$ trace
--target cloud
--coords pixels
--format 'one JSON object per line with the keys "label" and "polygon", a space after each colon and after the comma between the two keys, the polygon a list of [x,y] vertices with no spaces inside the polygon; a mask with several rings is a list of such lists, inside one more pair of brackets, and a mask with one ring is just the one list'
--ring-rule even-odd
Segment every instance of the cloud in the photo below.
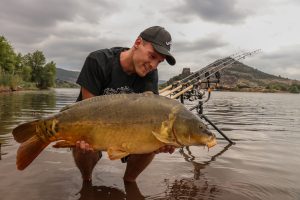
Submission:
{"label": "cloud", "polygon": [[103,21],[119,11],[119,5],[114,2],[106,0],[91,0],[87,1],[73,0],[66,0],[62,1],[58,0],[29,0],[25,1],[9,0],[4,0],[0,9],[0,19],[1,35],[3,35],[10,41],[17,51],[20,50],[24,54],[38,50],[43,51],[48,59],[54,61],[58,67],[72,68],[80,69],[83,61],[89,52],[101,48],[107,47],[114,43],[120,44],[119,39],[107,38],[100,35],[106,32],[98,29],[99,25]]}
{"label": "cloud", "polygon": [[75,26],[83,23],[96,24],[101,22],[102,18],[112,15],[118,11],[119,7],[116,3],[112,3],[107,0],[91,0],[87,1],[73,0],[62,0],[64,1],[56,0],[29,0],[25,1],[11,0],[3,0],[0,9],[0,20],[1,34],[8,35],[13,40],[22,43],[22,42],[31,43],[36,43],[40,42],[50,35],[65,28],[58,25],[65,22],[74,23]]}
{"label": "cloud", "polygon": [[[110,15],[118,11],[118,7],[116,3],[112,3],[107,0],[91,0],[87,1],[73,0],[66,0],[62,1],[58,0],[28,0],[24,1],[12,0],[3,0],[0,9],[0,13],[1,19],[7,21],[11,21],[18,24],[23,25],[34,27],[46,27],[55,25],[56,22],[61,21],[73,21],[79,19],[87,21],[91,23],[94,22],[98,22],[102,16],[106,15]],[[10,13],[14,13],[13,15]]]}
{"label": "cloud", "polygon": [[246,9],[242,9],[237,6],[237,1],[235,0],[187,0],[182,2],[182,4],[174,8],[176,9],[169,10],[170,17],[176,22],[183,23],[189,22],[195,20],[194,15],[206,21],[211,22],[223,24],[228,24],[230,25],[235,24],[239,24],[243,23],[246,18],[252,13],[254,13]]}
{"label": "cloud", "polygon": [[[67,69],[73,69],[80,70],[85,59],[90,52],[105,48],[109,48],[113,46],[122,46],[126,41],[122,40],[118,40],[110,38],[105,38],[105,37],[94,39],[96,38],[91,38],[85,37],[87,38],[54,38],[49,40],[42,45],[46,47],[44,52],[47,57],[51,57],[55,62],[59,63],[59,67]],[[67,57],[66,59],[66,55],[68,55]]]}
{"label": "cloud", "polygon": [[141,0],[90,0],[86,1],[76,0],[2,0],[0,8],[0,35],[4,35],[11,43],[16,52],[24,54],[38,50],[43,51],[48,61],[54,61],[58,67],[75,70],[80,70],[87,55],[92,51],[103,48],[109,48],[115,46],[130,46],[138,34],[148,26],[159,25],[163,26],[172,33],[173,43],[172,51],[177,61],[176,66],[171,67],[165,63],[159,67],[161,78],[167,79],[181,72],[183,67],[190,67],[194,72],[217,59],[235,53],[241,49],[250,50],[257,47],[265,49],[261,54],[248,58],[244,62],[267,73],[300,79],[299,68],[299,61],[300,48],[299,29],[297,25],[299,3],[295,0],[262,1],[256,0],[239,1],[235,0]]}
{"label": "cloud", "polygon": [[186,67],[190,68],[192,72],[196,71],[204,67],[215,60],[229,55],[225,52],[222,52],[222,49],[226,48],[228,44],[227,42],[223,41],[221,37],[216,34],[208,34],[210,35],[203,38],[197,39],[190,41],[182,41],[174,42],[173,49],[173,54],[177,62],[176,66],[170,67],[165,63],[159,67],[160,80],[167,80],[171,77],[177,75],[182,72],[182,68]]}
{"label": "cloud", "polygon": [[250,61],[246,61],[246,63],[267,73],[278,75],[285,77],[297,79],[299,79],[300,75],[300,44],[296,44],[294,45],[282,46],[276,50],[267,52],[263,52],[260,54],[250,59],[247,59]]}
{"label": "cloud", "polygon": [[176,53],[189,52],[198,52],[207,51],[218,48],[226,46],[228,44],[225,42],[220,40],[220,38],[216,35],[209,35],[211,36],[207,37],[193,41],[187,42],[189,41],[183,41],[174,43],[174,50]]}

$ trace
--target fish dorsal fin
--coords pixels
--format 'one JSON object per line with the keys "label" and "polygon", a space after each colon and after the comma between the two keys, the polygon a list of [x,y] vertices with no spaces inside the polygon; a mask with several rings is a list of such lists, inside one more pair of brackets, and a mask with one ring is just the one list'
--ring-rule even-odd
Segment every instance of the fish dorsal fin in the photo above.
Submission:
{"label": "fish dorsal fin", "polygon": [[161,126],[160,131],[159,133],[152,131],[153,135],[160,141],[166,144],[171,145],[178,145],[177,140],[173,132],[173,126],[176,119],[176,115],[179,109],[179,107],[175,106],[177,107],[175,107],[171,109],[171,113],[169,115],[168,120],[162,122]]}

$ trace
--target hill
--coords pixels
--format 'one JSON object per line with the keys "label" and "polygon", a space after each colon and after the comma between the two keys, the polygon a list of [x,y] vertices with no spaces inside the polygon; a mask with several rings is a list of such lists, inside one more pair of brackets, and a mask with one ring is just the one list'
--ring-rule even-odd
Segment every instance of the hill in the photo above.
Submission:
{"label": "hill", "polygon": [[65,81],[72,83],[76,83],[76,81],[78,77],[80,72],[78,71],[71,71],[59,68],[56,68],[56,79],[62,80]]}
{"label": "hill", "polygon": [[221,88],[223,89],[249,91],[273,92],[277,92],[281,91],[286,92],[293,92],[295,86],[300,90],[300,81],[281,77],[282,76],[276,76],[266,73],[237,61],[232,66],[221,71]]}
{"label": "hill", "polygon": [[56,68],[56,87],[60,88],[63,87],[71,88],[75,87],[79,87],[76,83],[76,81],[78,77],[80,72],[78,71],[71,71],[59,68]]}
{"label": "hill", "polygon": [[[261,71],[252,67],[246,65],[237,61],[229,67],[224,69],[220,71],[221,76],[220,83],[218,89],[222,90],[239,91],[244,91],[267,92],[286,92],[299,93],[300,89],[300,81],[296,80],[292,80],[287,78],[283,78],[279,76],[275,76]],[[188,69],[184,68],[182,73],[178,75],[173,77],[169,81],[159,86],[162,88],[170,84],[175,81],[180,80],[192,73]]]}

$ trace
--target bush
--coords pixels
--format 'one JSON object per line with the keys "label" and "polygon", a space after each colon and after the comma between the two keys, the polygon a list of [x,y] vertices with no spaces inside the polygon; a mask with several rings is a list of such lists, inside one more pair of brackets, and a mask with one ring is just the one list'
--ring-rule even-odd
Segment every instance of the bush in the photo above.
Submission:
{"label": "bush", "polygon": [[294,93],[300,93],[300,89],[296,86],[298,85],[293,85],[289,88],[289,92]]}
{"label": "bush", "polygon": [[289,87],[287,84],[279,83],[271,83],[267,85],[266,88],[267,89],[273,90],[274,92],[274,90],[281,91],[288,91]]}
{"label": "bush", "polygon": [[5,86],[9,86],[10,81],[10,77],[7,75],[3,73],[1,73],[0,76],[0,85]]}
{"label": "bush", "polygon": [[12,91],[18,90],[17,89],[18,87],[22,81],[22,78],[18,75],[8,75],[10,76],[9,85]]}
{"label": "bush", "polygon": [[0,85],[2,86],[6,86],[10,88],[12,90],[17,90],[18,87],[22,81],[22,78],[21,77],[17,75],[14,75],[2,73],[0,75]]}

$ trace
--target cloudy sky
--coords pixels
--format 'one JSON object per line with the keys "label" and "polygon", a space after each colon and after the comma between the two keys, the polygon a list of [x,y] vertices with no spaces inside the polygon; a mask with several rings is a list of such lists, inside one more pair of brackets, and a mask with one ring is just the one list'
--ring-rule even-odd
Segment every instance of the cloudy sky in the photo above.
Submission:
{"label": "cloudy sky", "polygon": [[131,47],[133,42],[142,30],[150,26],[157,25],[163,26],[172,34],[173,42],[172,51],[177,61],[176,66],[171,67],[164,63],[159,66],[160,79],[165,80],[181,72],[183,67],[189,67],[194,71],[200,69],[214,60],[242,51],[250,51],[261,48],[261,53],[242,61],[242,62],[267,73],[300,80],[300,0],[294,0],[167,0],[37,0],[0,0],[0,35],[4,35],[10,42],[17,52],[24,54],[38,50],[43,51],[49,61],[54,61],[58,67],[70,70],[80,70],[87,55],[94,50],[116,46],[124,46]]}

